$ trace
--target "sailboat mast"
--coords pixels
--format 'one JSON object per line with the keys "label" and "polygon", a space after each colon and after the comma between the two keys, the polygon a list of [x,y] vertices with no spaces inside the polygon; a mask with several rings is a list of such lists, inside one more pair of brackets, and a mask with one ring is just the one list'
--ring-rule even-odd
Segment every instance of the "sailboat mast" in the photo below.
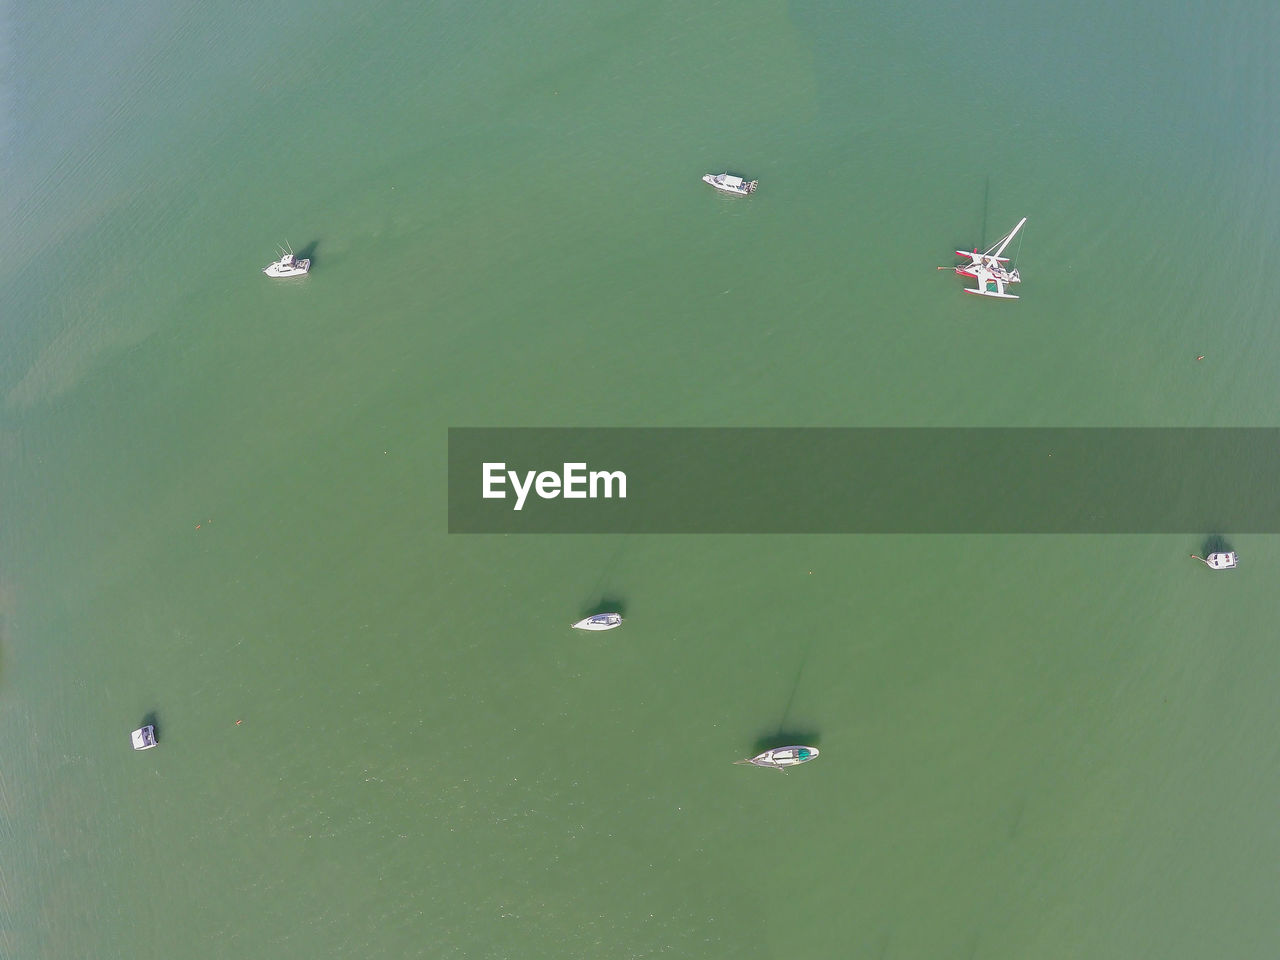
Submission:
{"label": "sailboat mast", "polygon": [[999,258],[1004,250],[1028,219],[1024,216],[1015,227],[1012,232],[1007,235],[994,251],[993,256]]}

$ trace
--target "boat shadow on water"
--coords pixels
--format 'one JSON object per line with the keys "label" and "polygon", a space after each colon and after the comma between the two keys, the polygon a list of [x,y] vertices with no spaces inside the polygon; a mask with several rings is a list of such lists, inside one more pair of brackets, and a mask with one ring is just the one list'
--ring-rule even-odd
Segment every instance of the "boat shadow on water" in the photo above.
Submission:
{"label": "boat shadow on water", "polygon": [[754,756],[776,748],[797,745],[804,745],[820,748],[822,735],[816,730],[791,722],[790,717],[799,692],[804,672],[813,649],[813,641],[812,636],[807,643],[799,659],[789,693],[778,723],[770,732],[759,734],[754,740],[752,750]]}
{"label": "boat shadow on water", "polygon": [[1226,553],[1233,552],[1234,548],[1230,544],[1225,537],[1218,535],[1211,535],[1204,540],[1201,550],[1201,555],[1206,556],[1215,553]]}
{"label": "boat shadow on water", "polygon": [[312,240],[295,251],[295,256],[297,260],[310,260],[313,268],[316,266],[316,254],[321,242],[317,239]]}
{"label": "boat shadow on water", "polygon": [[626,619],[627,613],[627,602],[619,597],[607,595],[602,596],[599,602],[589,607],[585,608],[581,618],[588,618],[606,613],[617,613]]}
{"label": "boat shadow on water", "polygon": [[781,747],[800,744],[821,748],[821,734],[815,730],[796,727],[789,728],[779,728],[766,734],[758,736],[753,743],[752,750],[753,756]]}

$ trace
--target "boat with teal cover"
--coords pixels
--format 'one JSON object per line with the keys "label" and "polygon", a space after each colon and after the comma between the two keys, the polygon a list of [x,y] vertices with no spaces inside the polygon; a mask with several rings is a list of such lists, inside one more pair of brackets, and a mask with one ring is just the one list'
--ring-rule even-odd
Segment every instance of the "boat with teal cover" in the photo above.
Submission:
{"label": "boat with teal cover", "polygon": [[773,748],[748,759],[740,760],[734,762],[741,764],[747,763],[758,766],[776,769],[783,771],[789,767],[805,763],[819,756],[819,751],[817,747],[795,745]]}

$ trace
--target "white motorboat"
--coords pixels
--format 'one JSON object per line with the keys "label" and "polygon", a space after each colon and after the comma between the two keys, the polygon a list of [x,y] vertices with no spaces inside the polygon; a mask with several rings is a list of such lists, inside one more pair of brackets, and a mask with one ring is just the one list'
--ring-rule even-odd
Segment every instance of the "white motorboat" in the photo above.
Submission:
{"label": "white motorboat", "polygon": [[1213,552],[1202,558],[1193,554],[1192,557],[1199,560],[1211,569],[1216,570],[1232,569],[1238,566],[1238,557],[1235,551]]}
{"label": "white motorboat", "polygon": [[[1006,267],[1010,259],[1000,255],[1028,220],[1024,217],[1009,234],[983,253],[956,250],[958,256],[971,258],[971,263],[956,267],[955,274],[976,279],[975,288],[964,288],[965,292],[982,296],[1009,299],[1018,299],[1017,295],[1006,292],[1006,286],[1020,282],[1020,275],[1017,269]],[[995,286],[994,291],[990,286],[993,282]]]}
{"label": "white motorboat", "polygon": [[702,181],[722,192],[739,196],[746,196],[754,193],[758,185],[758,180],[746,180],[740,177],[732,176],[726,173],[717,175],[707,174],[702,177]]}
{"label": "white motorboat", "polygon": [[589,631],[602,631],[614,629],[622,624],[623,618],[619,613],[602,613],[581,620],[571,625],[573,629],[577,629]]}
{"label": "white motorboat", "polygon": [[288,247],[280,249],[281,258],[265,267],[262,272],[269,277],[276,278],[286,278],[304,276],[309,272],[310,262],[309,258],[298,260]]}
{"label": "white motorboat", "polygon": [[131,732],[132,745],[134,750],[145,750],[155,747],[157,744],[154,725],[149,724]]}
{"label": "white motorboat", "polygon": [[741,764],[748,764],[775,769],[782,771],[789,767],[805,763],[820,756],[818,748],[810,746],[784,746],[770,749],[754,757],[734,762]]}

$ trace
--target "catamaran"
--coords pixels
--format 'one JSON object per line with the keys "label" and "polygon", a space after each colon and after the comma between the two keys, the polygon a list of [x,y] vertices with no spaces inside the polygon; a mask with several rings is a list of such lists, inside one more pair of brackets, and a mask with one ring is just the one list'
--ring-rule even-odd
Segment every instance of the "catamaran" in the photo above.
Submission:
{"label": "catamaran", "polygon": [[734,195],[743,196],[749,195],[755,191],[758,185],[758,180],[749,180],[724,173],[716,175],[708,173],[703,176],[701,180],[722,192]]}
{"label": "catamaran", "polygon": [[296,259],[294,254],[287,246],[280,249],[281,258],[265,267],[262,272],[269,277],[276,278],[287,278],[305,275],[309,272],[310,262],[309,258],[300,260]]}
{"label": "catamaran", "polygon": [[[1008,299],[1018,299],[1017,295],[1006,292],[1007,285],[1020,282],[1020,274],[1016,268],[1011,269],[1005,266],[1010,260],[1000,255],[1028,220],[1024,217],[1013,230],[985,252],[956,250],[958,256],[971,258],[971,263],[956,267],[954,273],[977,280],[974,288],[964,288],[964,292],[984,296]],[[990,286],[993,282],[996,287],[993,291]]]}
{"label": "catamaran", "polygon": [[780,770],[785,772],[786,768],[807,762],[820,756],[818,748],[809,746],[786,746],[769,749],[753,757],[734,762],[740,764],[748,764]]}

